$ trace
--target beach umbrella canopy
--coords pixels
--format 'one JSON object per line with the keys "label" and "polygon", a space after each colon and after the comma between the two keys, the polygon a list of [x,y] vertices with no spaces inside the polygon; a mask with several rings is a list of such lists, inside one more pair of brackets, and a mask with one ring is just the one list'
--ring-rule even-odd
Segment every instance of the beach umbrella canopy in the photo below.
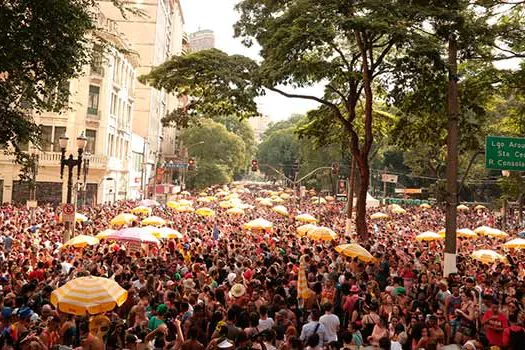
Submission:
{"label": "beach umbrella canopy", "polygon": [[215,211],[212,210],[212,209],[204,207],[197,209],[195,212],[197,215],[206,217],[210,217],[215,215]]}
{"label": "beach umbrella canopy", "polygon": [[508,234],[503,231],[500,230],[495,228],[491,228],[491,229],[483,231],[482,235],[490,237],[501,238],[508,237]]}
{"label": "beach umbrella canopy", "polygon": [[286,200],[290,199],[290,195],[287,193],[284,193],[280,194],[280,197],[285,200]]}
{"label": "beach umbrella canopy", "polygon": [[160,205],[158,201],[151,199],[144,199],[140,201],[139,204],[141,206],[151,207],[158,206]]}
{"label": "beach umbrella canopy", "polygon": [[502,245],[504,248],[521,249],[525,249],[525,239],[523,238],[516,238],[514,239],[509,241]]}
{"label": "beach umbrella canopy", "polygon": [[113,218],[110,222],[110,224],[116,226],[120,226],[128,224],[138,219],[137,218],[135,215],[127,213],[122,213]]}
{"label": "beach umbrella canopy", "polygon": [[272,229],[273,225],[273,223],[269,221],[262,218],[258,218],[249,222],[244,225],[244,228],[250,230],[268,230]]}
{"label": "beach umbrella canopy", "polygon": [[391,211],[392,213],[397,214],[406,214],[406,210],[400,207],[394,207]]}
{"label": "beach umbrella canopy", "polygon": [[75,221],[78,222],[84,222],[88,221],[88,217],[86,215],[79,213],[75,213]]}
{"label": "beach umbrella canopy", "polygon": [[306,267],[305,256],[300,257],[300,265],[298,273],[297,292],[297,298],[299,299],[303,299],[305,300],[310,298],[314,293],[308,286],[308,281],[306,277]]}
{"label": "beach umbrella canopy", "polygon": [[144,206],[139,206],[132,209],[131,208],[131,212],[134,214],[137,214],[150,215],[152,210],[151,209],[150,207]]}
{"label": "beach umbrella canopy", "polygon": [[308,232],[318,227],[317,225],[311,224],[304,224],[306,225],[299,226],[297,229],[297,234],[302,237],[303,236],[307,235]]}
{"label": "beach umbrella canopy", "polygon": [[226,213],[229,215],[242,215],[244,214],[244,210],[240,208],[231,208],[226,211]]}
{"label": "beach umbrella canopy", "polygon": [[229,201],[221,201],[220,203],[219,201],[219,206],[224,209],[234,208],[233,207],[235,206]]}
{"label": "beach umbrella canopy", "polygon": [[128,294],[126,290],[119,286],[119,284],[113,280],[100,277],[88,276],[74,279],[52,292],[50,299],[51,303],[59,310],[64,313],[82,316],[88,314],[92,315],[99,314],[113,310],[116,307],[120,306],[126,301]]}
{"label": "beach umbrella canopy", "polygon": [[457,206],[457,211],[469,211],[469,208],[465,205],[462,204]]}
{"label": "beach umbrella canopy", "polygon": [[142,220],[142,224],[144,225],[163,226],[166,224],[166,220],[160,217],[156,216],[151,216]]}
{"label": "beach umbrella canopy", "polygon": [[105,230],[100,232],[96,235],[96,239],[97,237],[100,241],[100,239],[104,239],[109,235],[116,232],[115,230],[111,229],[107,229]]}
{"label": "beach umbrella canopy", "polygon": [[315,223],[318,221],[315,217],[310,214],[304,213],[306,214],[301,214],[295,217],[295,220],[300,222],[311,223]]}
{"label": "beach umbrella canopy", "polygon": [[156,237],[157,238],[161,238],[161,234],[160,233],[161,231],[159,227],[149,225],[147,226],[142,227],[142,228],[143,231]]}
{"label": "beach umbrella canopy", "polygon": [[485,206],[481,205],[476,205],[474,208],[474,210],[478,211],[482,210],[486,210],[487,208]]}
{"label": "beach umbrella canopy", "polygon": [[311,198],[311,203],[314,204],[326,204],[327,202],[327,200],[326,199],[322,197],[317,197],[315,196]]}
{"label": "beach umbrella canopy", "polygon": [[[467,228],[464,228],[456,230],[456,237],[459,238],[477,238],[478,236],[475,232]],[[438,231],[438,233],[441,237],[445,237],[446,233],[445,229],[441,229],[443,230]]]}
{"label": "beach umbrella canopy", "polygon": [[372,214],[370,217],[370,219],[375,220],[384,220],[389,219],[389,215],[384,213],[379,212]]}
{"label": "beach umbrella canopy", "polygon": [[416,236],[415,239],[419,241],[429,241],[442,240],[443,238],[442,236],[437,233],[429,231],[425,232],[424,232]]}
{"label": "beach umbrella canopy", "polygon": [[357,258],[362,261],[366,263],[370,262],[374,262],[376,259],[372,256],[370,252],[358,244],[354,243],[349,244],[343,244],[336,247],[335,250],[339,253],[345,256],[353,258]]}
{"label": "beach umbrella canopy", "polygon": [[93,236],[84,235],[80,235],[76,236],[65,243],[64,243],[63,247],[68,247],[83,248],[89,245],[95,245],[99,243],[99,239]]}
{"label": "beach umbrella canopy", "polygon": [[264,206],[271,207],[273,206],[273,204],[271,200],[272,199],[265,198],[267,199],[262,199],[259,203],[259,204]]}
{"label": "beach umbrella canopy", "polygon": [[313,240],[320,241],[329,241],[333,240],[337,238],[337,234],[331,229],[327,227],[317,227],[307,232],[307,237]]}
{"label": "beach umbrella canopy", "polygon": [[284,216],[288,216],[289,214],[288,209],[284,206],[280,205],[272,207],[272,210],[277,213]]}
{"label": "beach umbrella canopy", "polygon": [[166,227],[161,227],[163,228],[159,228],[159,236],[160,238],[171,239],[181,239],[183,238],[183,234],[176,230],[172,228]]}
{"label": "beach umbrella canopy", "polygon": [[430,204],[426,203],[424,203],[419,206],[421,207],[419,208],[428,209],[432,208]]}
{"label": "beach umbrella canopy", "polygon": [[327,196],[325,197],[326,201],[331,202],[335,201],[335,197],[331,196]]}
{"label": "beach umbrella canopy", "polygon": [[107,240],[111,240],[127,242],[134,242],[152,244],[160,244],[159,240],[146,230],[142,228],[138,227],[130,227],[132,228],[127,228],[119,230],[111,234],[106,237]]}
{"label": "beach umbrella canopy", "polygon": [[182,191],[180,194],[184,196],[189,196],[192,194],[190,192],[186,191]]}
{"label": "beach umbrella canopy", "polygon": [[193,207],[189,206],[180,206],[175,209],[175,210],[180,213],[189,212],[193,212],[196,210]]}
{"label": "beach umbrella canopy", "polygon": [[473,252],[471,256],[474,259],[482,262],[487,264],[491,264],[497,262],[499,262],[508,263],[507,258],[502,255],[492,250],[488,250],[482,249],[484,250],[478,250]]}

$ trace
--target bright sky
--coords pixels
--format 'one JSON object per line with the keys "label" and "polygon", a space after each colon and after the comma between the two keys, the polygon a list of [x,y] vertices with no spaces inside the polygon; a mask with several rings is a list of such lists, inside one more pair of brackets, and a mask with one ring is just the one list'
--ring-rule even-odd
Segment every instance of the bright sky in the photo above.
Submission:
{"label": "bright sky", "polygon": [[[217,48],[231,54],[241,54],[256,59],[258,58],[258,48],[247,48],[241,44],[240,40],[233,37],[233,26],[237,20],[238,15],[234,9],[234,6],[237,0],[180,0],[182,6],[185,22],[185,31],[189,33],[202,29],[212,29],[215,33],[215,43]],[[276,93],[268,92],[267,95],[258,99],[259,109],[262,114],[270,116],[274,120],[280,120],[288,118],[291,114],[298,113],[304,113],[316,107],[316,103],[309,101],[298,99],[291,99],[283,97]],[[299,91],[319,95],[318,89],[313,88]]]}

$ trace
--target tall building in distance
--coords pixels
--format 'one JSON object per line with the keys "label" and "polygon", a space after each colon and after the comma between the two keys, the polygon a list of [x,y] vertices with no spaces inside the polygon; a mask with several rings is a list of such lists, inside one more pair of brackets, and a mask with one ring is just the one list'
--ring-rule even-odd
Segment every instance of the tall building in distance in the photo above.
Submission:
{"label": "tall building in distance", "polygon": [[215,48],[215,33],[211,30],[200,30],[189,35],[190,47],[191,52],[196,52],[208,49]]}
{"label": "tall building in distance", "polygon": [[261,115],[261,116],[249,118],[248,121],[254,132],[255,139],[257,143],[261,143],[262,139],[264,133],[267,129],[271,122],[271,118],[269,116]]}

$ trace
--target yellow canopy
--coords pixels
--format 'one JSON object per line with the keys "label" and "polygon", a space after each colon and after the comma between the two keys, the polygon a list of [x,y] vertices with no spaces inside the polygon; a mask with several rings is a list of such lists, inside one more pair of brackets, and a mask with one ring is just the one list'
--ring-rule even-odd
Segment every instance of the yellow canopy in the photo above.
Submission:
{"label": "yellow canopy", "polygon": [[150,207],[143,206],[139,206],[134,208],[130,211],[134,214],[137,214],[150,215],[152,210],[151,209]]}
{"label": "yellow canopy", "polygon": [[190,192],[186,191],[182,191],[180,194],[184,196],[188,196],[191,195]]}
{"label": "yellow canopy", "polygon": [[476,260],[480,261],[487,264],[491,264],[497,262],[509,263],[508,262],[508,260],[502,255],[492,250],[477,250],[472,253],[471,257]]}
{"label": "yellow canopy", "polygon": [[296,221],[308,223],[315,223],[318,221],[315,217],[310,214],[304,213],[306,214],[301,214],[295,217]]}
{"label": "yellow canopy", "polygon": [[481,205],[476,205],[474,208],[474,210],[478,211],[481,210],[486,210],[487,208],[485,206]]}
{"label": "yellow canopy", "polygon": [[331,196],[327,196],[325,197],[326,201],[331,202],[335,201],[335,197]]}
{"label": "yellow canopy", "polygon": [[284,206],[280,205],[272,207],[272,210],[277,213],[284,216],[288,216],[289,214],[288,209]]}
{"label": "yellow canopy", "polygon": [[161,228],[149,225],[141,228],[141,229],[149,234],[150,234],[157,238],[161,238]]}
{"label": "yellow canopy", "polygon": [[282,197],[276,196],[274,197],[272,197],[271,200],[273,203],[283,203],[285,202],[284,199],[280,198]]}
{"label": "yellow canopy", "polygon": [[221,208],[228,209],[233,207],[233,204],[229,201],[222,201],[218,203]]}
{"label": "yellow canopy", "polygon": [[397,214],[406,214],[406,210],[400,207],[396,207],[392,209],[392,213]]}
{"label": "yellow canopy", "polygon": [[297,229],[297,234],[302,237],[303,236],[307,235],[308,232],[318,227],[317,225],[311,224],[304,224],[306,225],[299,226]]}
{"label": "yellow canopy", "polygon": [[333,240],[337,238],[337,234],[331,229],[327,227],[317,227],[307,232],[307,237],[313,240],[322,241],[328,241]]}
{"label": "yellow canopy", "polygon": [[508,237],[508,234],[500,230],[495,228],[490,228],[492,229],[485,230],[481,233],[485,236],[493,237],[497,238],[501,238]]}
{"label": "yellow canopy", "polygon": [[120,306],[126,301],[128,294],[126,290],[119,286],[117,282],[106,278],[89,276],[74,279],[52,292],[50,299],[51,303],[62,312],[75,315],[98,314],[113,310],[115,307]]}
{"label": "yellow canopy", "polygon": [[371,220],[384,220],[389,219],[389,215],[384,213],[378,212],[373,214],[370,217]]}
{"label": "yellow canopy", "polygon": [[521,238],[516,238],[514,239],[509,241],[502,245],[505,248],[521,249],[525,249],[525,239]]}
{"label": "yellow canopy", "polygon": [[240,208],[231,208],[227,210],[226,213],[230,215],[242,215],[244,214],[244,210]]}
{"label": "yellow canopy", "polygon": [[75,213],[75,221],[78,222],[84,222],[88,220],[88,217],[86,215],[79,213]]}
{"label": "yellow canopy", "polygon": [[197,209],[195,212],[197,215],[206,217],[210,217],[215,215],[215,211],[212,210],[212,209],[204,207]]}
{"label": "yellow canopy", "polygon": [[166,220],[160,217],[156,216],[151,216],[142,220],[142,224],[144,225],[163,226],[166,224]]}
{"label": "yellow canopy", "polygon": [[159,229],[160,233],[159,234],[159,238],[176,239],[182,239],[183,237],[183,235],[178,231],[174,229],[167,227],[163,227]]}
{"label": "yellow canopy", "polygon": [[366,263],[370,262],[374,262],[377,260],[367,250],[358,244],[353,243],[351,244],[343,244],[336,247],[335,250],[339,253],[345,256],[353,258],[357,257],[360,260]]}
{"label": "yellow canopy", "polygon": [[[473,231],[467,228],[464,228],[456,230],[456,237],[459,238],[476,238],[478,237],[476,233]],[[438,231],[438,233],[441,237],[445,237],[446,233],[445,229],[441,229],[443,230]]]}
{"label": "yellow canopy", "polygon": [[287,193],[283,193],[279,196],[283,199],[286,200],[290,199],[290,195]]}
{"label": "yellow canopy", "polygon": [[116,226],[120,226],[128,224],[138,219],[137,218],[135,215],[127,213],[122,213],[113,218],[110,222],[110,224]]}
{"label": "yellow canopy", "polygon": [[427,203],[424,203],[420,205],[420,208],[426,209],[430,209],[431,207],[431,205]]}
{"label": "yellow canopy", "polygon": [[273,206],[273,204],[271,200],[269,199],[264,199],[260,201],[259,204],[264,206],[271,207]]}
{"label": "yellow canopy", "polygon": [[443,238],[442,236],[434,232],[428,231],[426,232],[424,232],[416,236],[415,239],[419,241],[427,241],[442,240]]}
{"label": "yellow canopy", "polygon": [[193,212],[196,210],[193,207],[189,206],[180,206],[175,209],[175,210],[180,213],[187,212]]}
{"label": "yellow canopy", "polygon": [[244,225],[244,228],[250,230],[267,230],[272,229],[273,225],[273,223],[272,223],[267,220],[260,218],[259,218],[249,222]]}
{"label": "yellow canopy", "polygon": [[315,196],[311,198],[311,203],[314,204],[326,204],[327,202],[325,198],[319,197],[315,197]]}
{"label": "yellow canopy", "polygon": [[112,234],[117,231],[111,229],[106,229],[106,230],[99,232],[96,236],[99,240],[101,239],[105,239],[108,235]]}
{"label": "yellow canopy", "polygon": [[93,236],[84,235],[80,235],[76,236],[65,243],[64,243],[63,247],[68,247],[83,248],[89,245],[95,245],[99,243],[99,239]]}

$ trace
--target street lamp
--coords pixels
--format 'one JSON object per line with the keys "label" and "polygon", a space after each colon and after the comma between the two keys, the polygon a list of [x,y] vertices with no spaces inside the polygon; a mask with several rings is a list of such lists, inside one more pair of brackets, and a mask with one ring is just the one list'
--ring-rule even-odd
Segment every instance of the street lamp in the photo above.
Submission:
{"label": "street lamp", "polygon": [[[69,138],[65,135],[61,136],[59,139],[59,143],[61,151],[61,159],[60,178],[63,179],[64,169],[67,165],[68,171],[67,187],[67,191],[66,204],[72,204],[73,176],[74,169],[77,167],[77,180],[79,180],[82,166],[83,162],[82,156],[85,148],[87,144],[87,139],[84,135],[84,131],[77,137],[76,142],[78,154],[77,159],[74,158],[73,154],[70,154],[66,159],[66,149],[68,145]],[[66,222],[66,229],[63,236],[64,242],[68,240],[70,236],[71,230],[70,222]]]}
{"label": "street lamp", "polygon": [[39,159],[38,150],[35,146],[31,146],[29,150],[30,158],[30,173],[31,177],[30,186],[30,198],[31,204],[31,224],[35,224],[35,220],[34,215],[36,204],[36,177],[38,173],[38,165]]}

